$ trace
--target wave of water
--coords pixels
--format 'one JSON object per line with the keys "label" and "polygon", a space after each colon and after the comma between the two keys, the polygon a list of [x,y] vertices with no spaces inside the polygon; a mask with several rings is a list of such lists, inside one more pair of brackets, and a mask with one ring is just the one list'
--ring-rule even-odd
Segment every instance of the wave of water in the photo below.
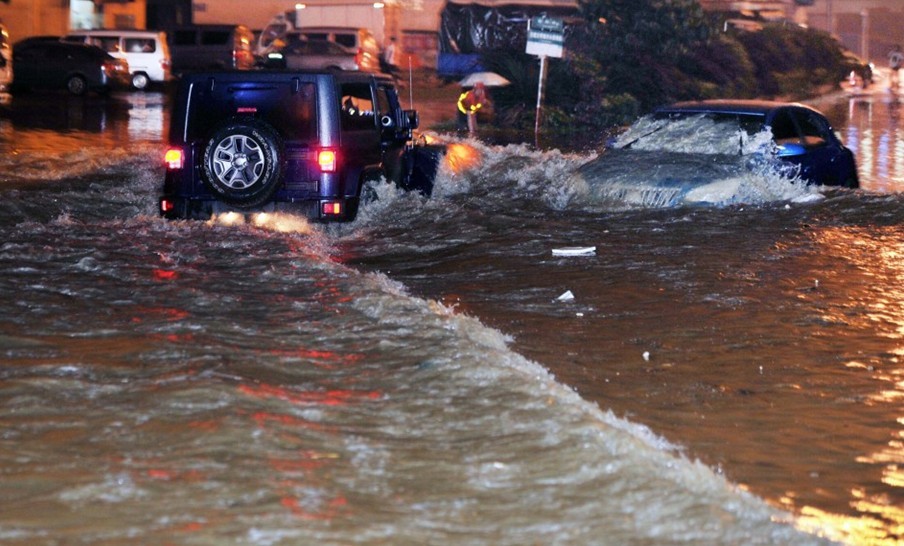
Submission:
{"label": "wave of water", "polygon": [[823,544],[819,529],[798,530],[796,520],[732,484],[710,468],[689,459],[653,432],[585,401],[542,368],[508,349],[506,336],[439,303],[410,296],[404,287],[381,274],[366,274],[342,265],[342,247],[332,230],[377,230],[385,212],[427,216],[485,204],[498,212],[507,198],[539,210],[573,206],[577,198],[563,176],[583,158],[514,148],[476,146],[482,154],[480,171],[444,172],[439,194],[431,201],[385,188],[354,225],[323,229],[296,218],[263,226],[168,222],[154,216],[159,172],[148,167],[156,151],[118,159],[98,150],[24,189],[2,189],[5,211],[0,249],[0,464],[5,508],[0,515],[0,538],[6,544],[320,544],[324,543],[445,544]]}

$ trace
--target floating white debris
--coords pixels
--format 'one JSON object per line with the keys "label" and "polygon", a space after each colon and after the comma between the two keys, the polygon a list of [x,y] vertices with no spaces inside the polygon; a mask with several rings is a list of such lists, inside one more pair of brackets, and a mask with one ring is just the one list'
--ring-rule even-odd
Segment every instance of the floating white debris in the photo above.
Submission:
{"label": "floating white debris", "polygon": [[553,256],[591,256],[596,254],[596,246],[588,246],[586,247],[565,247],[552,249]]}
{"label": "floating white debris", "polygon": [[569,301],[573,301],[575,298],[574,294],[569,290],[566,291],[557,298],[557,301],[564,302]]}
{"label": "floating white debris", "polygon": [[648,351],[644,351],[642,355],[642,356],[645,361],[649,361],[650,359],[650,352]]}

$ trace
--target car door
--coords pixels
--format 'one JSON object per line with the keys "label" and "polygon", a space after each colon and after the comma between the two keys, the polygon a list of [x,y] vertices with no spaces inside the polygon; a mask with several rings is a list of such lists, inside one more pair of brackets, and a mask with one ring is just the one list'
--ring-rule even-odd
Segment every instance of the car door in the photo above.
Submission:
{"label": "car door", "polygon": [[131,73],[141,72],[146,73],[152,79],[158,81],[162,81],[160,54],[157,49],[157,43],[154,38],[141,36],[135,37],[123,37],[122,50],[123,57],[128,61]]}
{"label": "car door", "polygon": [[36,85],[51,87],[64,87],[67,78],[70,73],[77,68],[71,55],[71,47],[66,44],[44,44],[43,54],[40,57],[38,68],[41,74],[36,76]]}
{"label": "car door", "polygon": [[340,128],[342,136],[343,153],[360,168],[364,168],[378,166],[381,161],[381,142],[379,126],[380,103],[373,94],[373,89],[369,82],[363,81],[357,82],[345,82],[340,85],[340,105],[342,109],[340,116]]}
{"label": "car door", "polygon": [[800,176],[808,182],[826,185],[840,184],[839,177],[844,175],[839,172],[837,161],[841,152],[840,142],[835,138],[828,123],[816,113],[808,109],[796,107],[783,107],[774,112],[770,124],[775,142],[779,148],[779,158],[800,167]]}
{"label": "car door", "polygon": [[805,108],[792,108],[791,113],[794,118],[801,135],[801,143],[806,151],[802,159],[802,170],[810,180],[823,185],[837,185],[845,183],[849,168],[843,146],[833,132],[831,127],[827,120],[817,113]]}
{"label": "car door", "polygon": [[390,83],[380,83],[377,87],[378,118],[380,123],[380,137],[383,157],[382,161],[386,177],[398,183],[402,181],[404,154],[407,144],[411,136],[411,131],[406,114],[402,109],[395,89]]}
{"label": "car door", "polygon": [[34,85],[37,77],[40,73],[41,62],[42,58],[42,50],[39,46],[33,45],[18,46],[13,50],[14,78],[14,83],[20,87]]}

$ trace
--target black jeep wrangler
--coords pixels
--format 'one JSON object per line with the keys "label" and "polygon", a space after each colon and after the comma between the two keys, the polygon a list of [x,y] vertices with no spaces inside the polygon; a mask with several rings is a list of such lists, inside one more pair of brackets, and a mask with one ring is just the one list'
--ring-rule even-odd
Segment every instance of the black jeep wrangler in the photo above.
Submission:
{"label": "black jeep wrangler", "polygon": [[268,71],[221,72],[187,74],[181,81],[172,110],[163,194],[159,201],[160,213],[167,218],[207,219],[222,212],[297,212],[315,220],[354,220],[364,184],[382,176],[407,190],[418,190],[429,195],[442,149],[436,146],[414,146],[410,140],[419,120],[414,110],[403,110],[390,77],[382,75],[344,72]]}

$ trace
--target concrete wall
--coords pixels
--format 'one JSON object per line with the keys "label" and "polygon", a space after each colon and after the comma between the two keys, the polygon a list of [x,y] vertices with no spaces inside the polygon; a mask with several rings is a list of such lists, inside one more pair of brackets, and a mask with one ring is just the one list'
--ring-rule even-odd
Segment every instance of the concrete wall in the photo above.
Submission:
{"label": "concrete wall", "polygon": [[65,9],[59,0],[31,0],[27,2],[15,1],[8,4],[4,3],[0,4],[0,19],[6,27],[10,35],[10,39],[13,43],[27,37],[46,34],[59,35],[65,34],[69,28],[69,14],[68,3]]}

